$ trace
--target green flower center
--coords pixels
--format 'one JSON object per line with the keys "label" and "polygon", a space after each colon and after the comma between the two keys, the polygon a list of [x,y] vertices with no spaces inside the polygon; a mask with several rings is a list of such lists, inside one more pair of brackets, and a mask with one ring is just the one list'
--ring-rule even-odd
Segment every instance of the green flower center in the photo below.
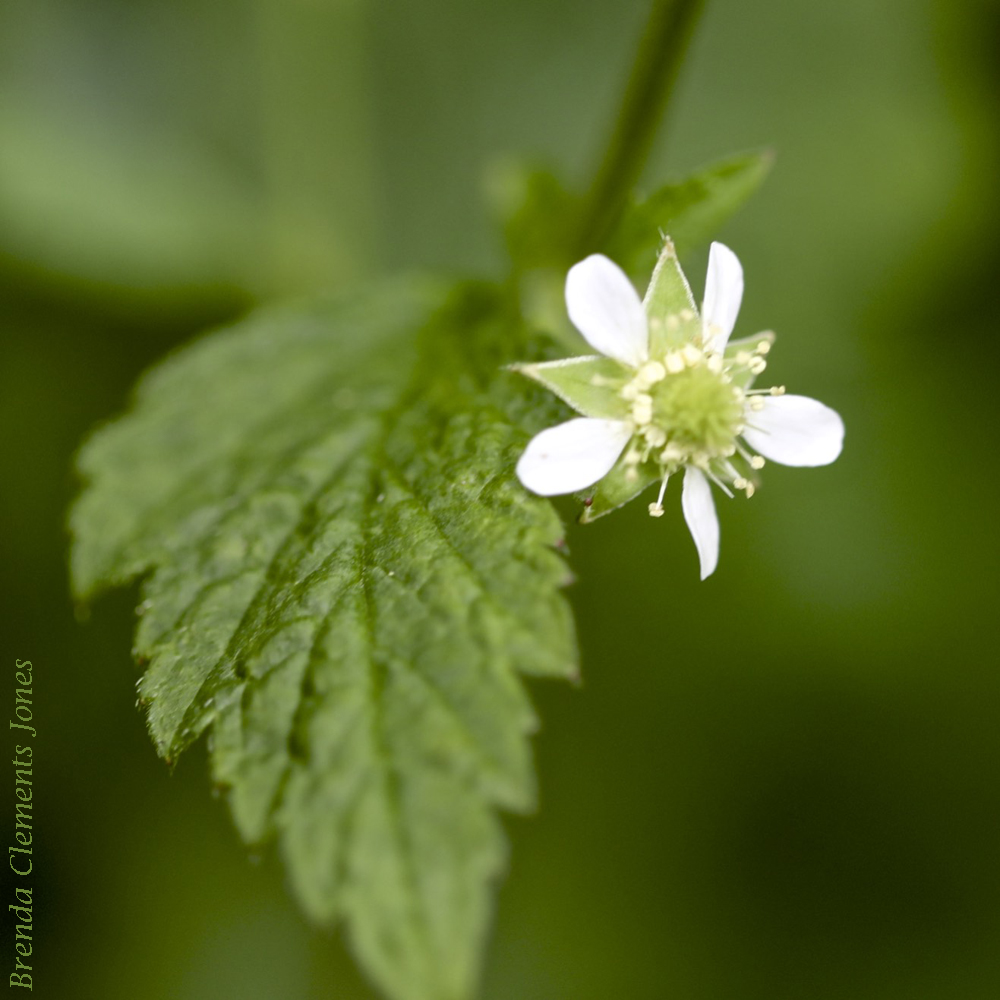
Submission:
{"label": "green flower center", "polygon": [[696,452],[712,456],[721,455],[730,450],[736,439],[736,432],[742,413],[742,405],[734,391],[733,385],[723,381],[722,374],[711,371],[707,366],[699,365],[675,374],[669,374],[662,380],[650,387],[649,393],[652,398],[652,424],[662,429],[669,442],[673,442],[688,452]]}

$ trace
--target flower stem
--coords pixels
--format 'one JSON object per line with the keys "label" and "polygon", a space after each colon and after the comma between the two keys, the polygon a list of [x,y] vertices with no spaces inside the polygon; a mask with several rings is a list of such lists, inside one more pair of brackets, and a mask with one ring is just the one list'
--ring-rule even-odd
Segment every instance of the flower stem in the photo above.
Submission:
{"label": "flower stem", "polygon": [[577,257],[598,250],[612,232],[647,159],[657,128],[666,109],[703,0],[652,0],[650,15],[639,45],[614,128],[602,161],[596,173],[582,214]]}

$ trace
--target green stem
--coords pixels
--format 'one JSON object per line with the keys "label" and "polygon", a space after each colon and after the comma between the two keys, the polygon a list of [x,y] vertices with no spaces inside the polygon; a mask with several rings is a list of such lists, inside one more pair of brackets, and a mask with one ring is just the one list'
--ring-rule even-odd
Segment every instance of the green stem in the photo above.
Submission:
{"label": "green stem", "polygon": [[612,232],[648,157],[657,128],[666,109],[703,0],[652,0],[652,6],[644,34],[640,42],[613,132],[585,203],[579,235],[578,257],[600,248]]}

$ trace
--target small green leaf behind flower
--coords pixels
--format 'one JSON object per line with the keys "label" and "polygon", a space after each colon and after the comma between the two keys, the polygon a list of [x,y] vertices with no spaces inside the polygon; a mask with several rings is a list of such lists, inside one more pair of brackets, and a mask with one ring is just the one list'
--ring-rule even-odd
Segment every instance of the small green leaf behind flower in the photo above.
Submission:
{"label": "small green leaf behind flower", "polygon": [[667,183],[645,198],[631,200],[607,246],[601,249],[620,264],[626,272],[636,276],[646,274],[658,256],[665,234],[669,233],[680,255],[707,243],[730,217],[735,214],[763,183],[773,166],[774,154],[768,150],[728,158],[701,169],[681,180]]}

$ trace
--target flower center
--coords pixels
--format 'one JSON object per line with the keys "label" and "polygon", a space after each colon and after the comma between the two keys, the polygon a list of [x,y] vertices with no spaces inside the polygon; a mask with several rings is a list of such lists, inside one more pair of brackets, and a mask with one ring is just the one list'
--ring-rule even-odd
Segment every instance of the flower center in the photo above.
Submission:
{"label": "flower center", "polygon": [[646,363],[622,389],[622,397],[631,403],[631,415],[637,430],[636,446],[632,451],[635,462],[655,460],[668,475],[682,464],[690,463],[703,466],[711,460],[732,455],[735,451],[737,437],[742,431],[745,397],[743,390],[734,383],[724,359],[719,354],[706,354],[695,345],[687,345],[683,350],[667,353],[662,362],[655,360]]}
{"label": "flower center", "polygon": [[672,443],[687,453],[700,453],[709,458],[725,454],[733,445],[742,414],[742,395],[721,372],[711,371],[704,363],[675,374],[670,374],[649,389],[652,400],[652,425],[663,430],[668,444]]}
{"label": "flower center", "polygon": [[755,473],[765,464],[763,458],[752,453],[741,439],[746,424],[764,404],[763,395],[783,395],[784,386],[751,390],[752,379],[765,369],[770,340],[764,337],[753,351],[740,350],[731,357],[704,351],[699,343],[689,343],[659,359],[648,360],[620,390],[621,397],[629,406],[635,434],[624,456],[628,479],[639,481],[639,467],[653,464],[662,482],[659,500],[649,506],[651,515],[658,516],[662,513],[662,499],[667,479],[685,465],[698,467],[729,496],[734,496],[729,486],[752,497],[756,487]]}

